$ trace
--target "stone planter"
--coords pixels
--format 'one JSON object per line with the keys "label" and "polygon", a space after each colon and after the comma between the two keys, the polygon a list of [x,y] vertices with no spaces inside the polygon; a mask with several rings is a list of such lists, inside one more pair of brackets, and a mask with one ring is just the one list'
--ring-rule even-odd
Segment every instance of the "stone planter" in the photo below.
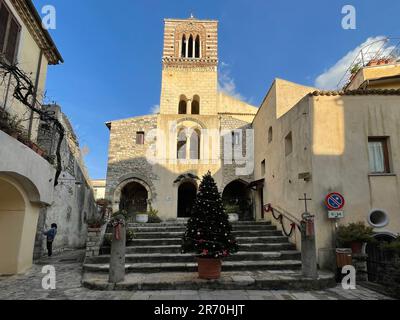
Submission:
{"label": "stone planter", "polygon": [[218,279],[220,278],[222,265],[221,259],[205,258],[197,258],[198,266],[198,270],[199,278],[207,280]]}
{"label": "stone planter", "polygon": [[149,218],[148,219],[148,214],[137,214],[136,217],[136,222],[141,223],[147,223]]}
{"label": "stone planter", "polygon": [[236,213],[229,213],[228,215],[229,219],[228,217],[229,222],[235,222],[239,221],[239,215]]}

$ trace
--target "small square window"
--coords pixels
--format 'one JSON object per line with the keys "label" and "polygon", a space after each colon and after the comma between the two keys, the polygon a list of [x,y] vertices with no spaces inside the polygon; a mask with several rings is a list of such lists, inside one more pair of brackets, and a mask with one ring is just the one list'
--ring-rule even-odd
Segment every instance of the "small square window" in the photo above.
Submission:
{"label": "small square window", "polygon": [[389,153],[388,146],[388,138],[384,137],[383,138],[379,137],[368,137],[368,141],[369,163],[370,173],[390,173]]}
{"label": "small square window", "polygon": [[136,144],[141,145],[145,144],[144,143],[144,141],[145,133],[142,131],[138,132],[136,134]]}
{"label": "small square window", "polygon": [[293,150],[292,131],[285,137],[285,155],[287,156],[291,154]]}

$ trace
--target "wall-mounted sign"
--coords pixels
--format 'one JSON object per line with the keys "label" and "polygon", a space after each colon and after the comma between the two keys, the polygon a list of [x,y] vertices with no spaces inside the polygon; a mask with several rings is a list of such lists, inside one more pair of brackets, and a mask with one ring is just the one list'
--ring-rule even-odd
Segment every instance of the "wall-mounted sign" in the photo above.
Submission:
{"label": "wall-mounted sign", "polygon": [[343,209],[343,208],[345,204],[345,200],[343,196],[339,193],[335,192],[328,194],[325,199],[325,203],[328,210],[333,211],[337,211]]}
{"label": "wall-mounted sign", "polygon": [[331,219],[335,219],[344,218],[344,211],[328,211],[328,218]]}

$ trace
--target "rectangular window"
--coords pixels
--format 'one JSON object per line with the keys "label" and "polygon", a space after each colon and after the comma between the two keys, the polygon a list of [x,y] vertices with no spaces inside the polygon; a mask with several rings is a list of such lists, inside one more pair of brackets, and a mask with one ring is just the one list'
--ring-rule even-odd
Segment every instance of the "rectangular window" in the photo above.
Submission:
{"label": "rectangular window", "polygon": [[285,155],[287,156],[291,154],[293,150],[292,131],[285,137]]}
{"label": "rectangular window", "polygon": [[5,4],[3,0],[0,0],[0,55],[6,59],[6,62],[11,64],[15,63],[15,59],[18,46],[18,41],[21,28],[20,27],[17,21],[8,8]]}
{"label": "rectangular window", "polygon": [[265,176],[266,168],[266,163],[265,158],[261,163],[261,175],[264,176]]}
{"label": "rectangular window", "polygon": [[142,131],[138,132],[136,134],[136,144],[141,145],[145,144],[144,143],[145,133]]}
{"label": "rectangular window", "polygon": [[240,145],[241,143],[241,133],[237,131],[233,131],[232,134],[232,144],[235,145]]}
{"label": "rectangular window", "polygon": [[389,155],[388,144],[388,138],[384,137],[369,137],[368,140],[369,164],[370,169],[370,173],[390,173]]}

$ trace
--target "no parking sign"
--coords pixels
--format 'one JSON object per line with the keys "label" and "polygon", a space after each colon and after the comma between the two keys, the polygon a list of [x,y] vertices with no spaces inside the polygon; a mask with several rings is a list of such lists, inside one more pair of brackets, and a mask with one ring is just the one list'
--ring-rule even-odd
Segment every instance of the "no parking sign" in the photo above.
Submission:
{"label": "no parking sign", "polygon": [[325,204],[329,211],[328,212],[328,217],[331,218],[343,218],[344,214],[342,210],[345,204],[345,200],[343,196],[339,193],[335,192],[328,194],[325,199]]}

